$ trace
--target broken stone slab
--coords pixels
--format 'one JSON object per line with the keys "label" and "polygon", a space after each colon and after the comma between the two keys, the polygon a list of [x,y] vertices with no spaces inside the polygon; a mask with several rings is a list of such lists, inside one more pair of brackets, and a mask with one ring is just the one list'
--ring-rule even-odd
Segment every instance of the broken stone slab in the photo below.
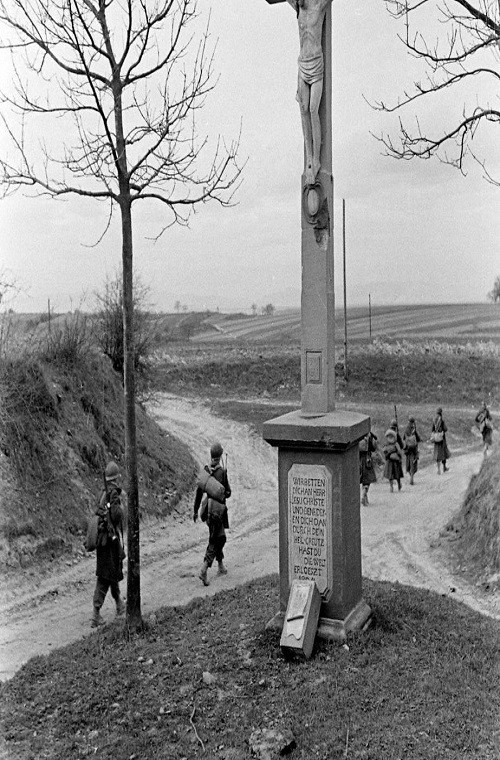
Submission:
{"label": "broken stone slab", "polygon": [[265,728],[263,729],[255,729],[252,733],[249,740],[249,745],[252,753],[260,760],[275,760],[288,754],[296,747],[296,742],[291,730],[287,729],[283,730],[279,729]]}

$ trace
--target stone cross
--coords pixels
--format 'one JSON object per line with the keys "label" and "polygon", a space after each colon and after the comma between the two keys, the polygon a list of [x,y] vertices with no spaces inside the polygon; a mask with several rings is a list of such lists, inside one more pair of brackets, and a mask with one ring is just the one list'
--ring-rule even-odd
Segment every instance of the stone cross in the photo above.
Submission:
{"label": "stone cross", "polygon": [[315,416],[335,410],[334,294],[333,245],[332,113],[332,0],[267,0],[268,4],[288,1],[296,10],[299,32],[299,44],[297,98],[299,104],[304,142],[304,168],[301,184],[302,248],[301,343],[301,406],[303,416]]}
{"label": "stone cross", "polygon": [[[304,142],[304,167],[301,180],[301,251],[302,273],[301,309],[301,408],[264,423],[262,436],[278,450],[278,471],[280,579],[280,609],[267,626],[283,630],[292,581],[314,581],[322,598],[318,630],[318,636],[342,641],[350,630],[362,628],[369,622],[371,611],[362,596],[359,464],[358,442],[370,430],[370,419],[364,415],[335,409],[334,280],[333,239],[332,114],[332,0],[287,0],[296,11],[299,31],[298,85],[297,90]],[[266,0],[273,4],[284,0]]]}

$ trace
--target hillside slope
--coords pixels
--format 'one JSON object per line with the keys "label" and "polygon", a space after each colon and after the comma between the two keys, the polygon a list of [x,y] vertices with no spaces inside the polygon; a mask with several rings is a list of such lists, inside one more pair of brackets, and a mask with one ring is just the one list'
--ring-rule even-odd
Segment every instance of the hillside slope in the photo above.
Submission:
{"label": "hillside slope", "polygon": [[[79,555],[82,551],[82,533],[101,489],[103,467],[110,457],[123,464],[124,454],[123,393],[120,380],[108,361],[94,351],[90,351],[74,362],[66,363],[46,361],[34,356],[4,361],[0,369],[0,387],[2,398],[2,413],[0,417],[0,565],[11,567],[26,566],[43,558],[53,558],[68,553]],[[196,466],[187,447],[158,426],[137,406],[137,437],[139,472],[139,498],[142,517],[168,515],[186,489],[192,487]]]}
{"label": "hillside slope", "polygon": [[500,450],[495,450],[489,458],[484,461],[479,472],[472,477],[461,507],[458,513],[448,524],[446,528],[448,534],[454,534],[453,550],[460,569],[467,575],[481,579],[486,586],[500,586]]}

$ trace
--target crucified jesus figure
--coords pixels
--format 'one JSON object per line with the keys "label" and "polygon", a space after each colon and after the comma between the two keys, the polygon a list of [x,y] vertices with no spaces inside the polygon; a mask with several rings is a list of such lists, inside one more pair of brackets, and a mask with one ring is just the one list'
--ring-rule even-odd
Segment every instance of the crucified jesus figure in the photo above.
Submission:
{"label": "crucified jesus figure", "polygon": [[299,30],[300,50],[298,61],[298,79],[297,98],[300,108],[305,149],[305,176],[306,184],[310,185],[314,184],[320,167],[321,127],[319,113],[319,108],[323,92],[324,62],[322,46],[322,30],[327,8],[333,0],[287,0],[297,13]]}

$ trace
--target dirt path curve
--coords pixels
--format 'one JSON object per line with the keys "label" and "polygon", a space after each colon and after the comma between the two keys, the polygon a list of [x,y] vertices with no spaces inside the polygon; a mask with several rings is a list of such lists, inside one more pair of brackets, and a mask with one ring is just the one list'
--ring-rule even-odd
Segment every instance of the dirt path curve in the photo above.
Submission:
{"label": "dirt path curve", "polygon": [[[205,589],[196,576],[206,546],[206,525],[191,522],[192,493],[177,507],[182,516],[172,515],[161,523],[143,527],[141,534],[141,590],[143,615],[147,617],[159,606],[184,604],[193,598],[236,586],[256,577],[278,571],[277,452],[243,424],[214,416],[201,401],[184,399],[164,394],[150,410],[160,424],[189,445],[200,463],[204,463],[211,441],[220,439],[229,455],[228,468],[233,494],[230,503],[230,529],[226,554],[229,575],[219,578],[212,572],[212,584]],[[453,578],[430,546],[447,520],[458,507],[471,474],[479,468],[482,455],[478,453],[452,458],[450,473],[438,477],[433,466],[418,473],[415,486],[405,485],[401,493],[390,494],[386,481],[378,483],[370,488],[370,506],[362,509],[362,538],[363,574],[372,579],[398,581],[451,595],[479,611],[500,618],[500,597],[489,597]],[[90,555],[72,566],[62,565],[35,579],[28,575],[3,583],[0,598],[0,680],[10,678],[27,659],[72,642],[88,634],[94,583],[94,556]],[[103,616],[110,621],[114,613],[112,600],[108,597],[103,608]]]}

